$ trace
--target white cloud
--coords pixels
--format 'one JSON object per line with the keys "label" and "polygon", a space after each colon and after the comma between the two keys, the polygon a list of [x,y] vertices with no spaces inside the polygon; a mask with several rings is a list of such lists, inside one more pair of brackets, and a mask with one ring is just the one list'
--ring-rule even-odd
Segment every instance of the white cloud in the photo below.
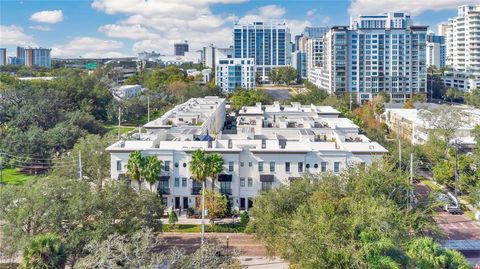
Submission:
{"label": "white cloud", "polygon": [[3,46],[9,45],[16,46],[37,46],[35,42],[34,41],[33,36],[25,34],[22,27],[14,25],[0,25],[0,45]]}
{"label": "white cloud", "polygon": [[[94,0],[91,7],[109,14],[122,14],[128,17],[114,24],[102,25],[98,30],[110,37],[119,38],[126,38],[136,40],[132,48],[133,52],[138,52],[144,50],[154,50],[166,54],[173,54],[173,42],[180,40],[188,40],[191,52],[204,46],[211,43],[217,46],[225,46],[231,44],[232,40],[231,30],[232,24],[236,17],[228,14],[213,14],[210,8],[210,4],[220,4],[239,3],[247,0],[193,0],[189,1],[169,0],[125,0],[121,1],[115,0]],[[276,8],[263,12],[280,12]]]}
{"label": "white cloud", "polygon": [[133,25],[126,25],[108,24],[98,28],[98,31],[103,33],[109,37],[116,38],[123,38],[136,40],[141,39],[152,39],[160,37],[158,34],[151,32],[148,28],[143,27],[139,24]]}
{"label": "white cloud", "polygon": [[275,5],[269,5],[261,7],[257,10],[259,11],[258,15],[263,18],[279,18],[285,15],[286,11],[286,9],[282,7]]}
{"label": "white cloud", "polygon": [[307,17],[311,17],[316,13],[316,9],[310,9],[312,10],[308,10],[307,13]]}
{"label": "white cloud", "polygon": [[47,11],[40,11],[35,13],[31,15],[30,20],[42,23],[48,23],[52,24],[57,23],[63,21],[63,11],[61,10],[53,10]]}
{"label": "white cloud", "polygon": [[58,45],[53,45],[52,50],[52,57],[73,57],[96,58],[121,57],[127,56],[126,55],[117,51],[123,47],[123,43],[119,41],[113,40],[109,40],[101,39],[90,37],[75,37],[64,44]]}
{"label": "white cloud", "polygon": [[424,0],[420,1],[410,0],[384,0],[380,1],[376,0],[352,0],[349,9],[349,13],[351,16],[364,15],[373,15],[386,12],[393,12],[400,11],[406,12],[414,16],[428,10],[435,11],[450,9],[456,9],[459,5],[472,4],[478,4],[478,0]]}
{"label": "white cloud", "polygon": [[330,23],[331,19],[331,17],[329,16],[324,16],[321,21],[322,25],[328,25]]}
{"label": "white cloud", "polygon": [[29,29],[41,31],[50,31],[51,29],[51,27],[47,25],[43,26],[45,25],[33,25],[35,26],[30,26]]}

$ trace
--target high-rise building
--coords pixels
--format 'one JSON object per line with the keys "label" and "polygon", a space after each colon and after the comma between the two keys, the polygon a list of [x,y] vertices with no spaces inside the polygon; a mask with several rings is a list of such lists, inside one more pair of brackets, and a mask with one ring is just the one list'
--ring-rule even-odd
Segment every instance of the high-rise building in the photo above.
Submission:
{"label": "high-rise building", "polygon": [[446,57],[446,53],[445,38],[444,36],[434,35],[433,33],[429,33],[427,36],[426,53],[426,57],[427,67],[434,66],[438,68],[442,68],[445,67]]}
{"label": "high-rise building", "polygon": [[291,66],[295,68],[297,72],[298,75],[303,79],[307,79],[306,57],[306,53],[298,50],[294,52],[293,51],[291,58]]}
{"label": "high-rise building", "polygon": [[256,75],[255,60],[252,58],[226,58],[222,59],[218,59],[216,62],[215,73],[215,81],[217,86],[221,87],[223,92],[231,92],[239,88],[250,89],[254,89],[256,84]]}
{"label": "high-rise building", "polygon": [[214,67],[215,63],[215,52],[216,48],[212,45],[214,44],[210,44],[209,46],[203,47],[202,54],[202,62],[204,66],[210,68]]}
{"label": "high-rise building", "polygon": [[404,13],[388,13],[383,15],[367,16],[360,16],[356,18],[351,18],[350,26],[332,27],[329,32],[324,35],[323,42],[324,56],[321,65],[321,71],[316,73],[316,78],[314,83],[332,93],[340,93],[345,92],[349,93],[353,101],[360,102],[371,100],[379,93],[383,91],[390,95],[392,101],[404,101],[412,96],[412,94],[426,92],[427,88],[426,77],[426,38],[427,26],[413,26],[410,16]]}
{"label": "high-rise building", "polygon": [[447,63],[454,71],[445,75],[442,79],[447,87],[452,87],[467,91],[480,87],[480,11],[480,4],[470,6],[468,5],[458,6],[458,16],[449,19],[447,36],[446,40],[447,44]]}
{"label": "high-rise building", "polygon": [[446,36],[448,32],[449,26],[449,24],[448,23],[442,23],[438,25],[438,35],[441,36],[447,37]]}
{"label": "high-rise building", "polygon": [[186,51],[187,53],[189,50],[188,40],[187,42],[186,40],[183,42],[174,43],[174,56],[184,56]]}
{"label": "high-rise building", "polygon": [[34,67],[32,66],[45,67],[51,67],[51,57],[50,55],[51,49],[41,48],[21,47],[17,47],[17,61],[27,66]]}
{"label": "high-rise building", "polygon": [[289,50],[290,38],[290,30],[284,21],[273,21],[236,22],[234,25],[233,35],[234,39],[234,58],[254,58],[257,70],[262,80],[268,80],[267,74],[270,69],[287,65],[291,52]]}
{"label": "high-rise building", "polygon": [[0,66],[3,66],[7,64],[6,48],[0,48]]}
{"label": "high-rise building", "polygon": [[322,38],[325,33],[329,31],[329,29],[328,27],[316,26],[308,26],[304,28],[303,35],[304,36],[308,38]]}

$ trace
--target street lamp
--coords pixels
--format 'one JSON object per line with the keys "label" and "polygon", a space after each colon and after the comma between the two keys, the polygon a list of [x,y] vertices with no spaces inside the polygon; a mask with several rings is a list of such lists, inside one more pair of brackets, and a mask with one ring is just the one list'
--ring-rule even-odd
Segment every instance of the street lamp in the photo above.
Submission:
{"label": "street lamp", "polygon": [[458,161],[458,152],[459,142],[456,138],[455,140],[449,143],[450,144],[454,147],[455,151],[455,158],[454,175],[455,179],[454,190],[454,196],[456,200],[455,202],[457,206],[459,206],[458,203]]}
{"label": "street lamp", "polygon": [[228,251],[229,248],[229,235],[227,235],[226,238],[226,247]]}

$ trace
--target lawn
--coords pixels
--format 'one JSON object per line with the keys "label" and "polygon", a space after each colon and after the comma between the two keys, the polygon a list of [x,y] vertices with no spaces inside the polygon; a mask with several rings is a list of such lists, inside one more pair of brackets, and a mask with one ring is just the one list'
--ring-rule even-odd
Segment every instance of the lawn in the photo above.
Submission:
{"label": "lawn", "polygon": [[2,183],[3,183],[11,185],[20,185],[27,181],[28,180],[35,178],[35,176],[33,175],[24,174],[17,171],[16,169],[12,168],[6,168],[8,169],[3,169],[2,174]]}
{"label": "lawn", "polygon": [[162,226],[162,230],[165,232],[176,232],[193,233],[197,233],[201,232],[201,225],[195,224],[177,224],[175,229],[172,229],[172,225],[168,224],[163,224]]}
{"label": "lawn", "polygon": [[[114,135],[118,134],[118,125],[104,125],[103,127],[107,129],[107,132]],[[136,127],[126,126],[121,126],[120,129],[120,133],[123,134],[127,133],[135,129],[136,129]]]}
{"label": "lawn", "polygon": [[424,183],[427,186],[433,191],[438,192],[443,192],[443,191],[440,186],[439,186],[430,180],[428,179],[423,179],[425,180],[421,180],[423,184]]}
{"label": "lawn", "polygon": [[[173,230],[172,225],[168,224],[163,224],[161,229],[165,232],[169,232],[190,233],[201,233],[201,224],[176,224]],[[205,224],[205,232],[210,233],[208,232],[225,233],[236,233],[240,232],[240,233],[244,232],[245,228],[237,223],[233,228],[231,224],[219,224],[213,225]]]}

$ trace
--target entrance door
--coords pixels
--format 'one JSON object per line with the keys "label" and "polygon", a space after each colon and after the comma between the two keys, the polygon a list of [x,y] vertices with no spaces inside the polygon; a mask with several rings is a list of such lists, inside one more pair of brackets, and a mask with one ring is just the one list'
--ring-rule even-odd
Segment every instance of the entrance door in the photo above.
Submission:
{"label": "entrance door", "polygon": [[253,198],[248,198],[248,209],[254,208],[253,207]]}
{"label": "entrance door", "polygon": [[175,209],[180,209],[180,197],[175,197]]}
{"label": "entrance door", "polygon": [[240,210],[245,210],[245,198],[240,198]]}
{"label": "entrance door", "polygon": [[183,197],[183,209],[185,209],[185,210],[189,208],[188,199],[188,197]]}

